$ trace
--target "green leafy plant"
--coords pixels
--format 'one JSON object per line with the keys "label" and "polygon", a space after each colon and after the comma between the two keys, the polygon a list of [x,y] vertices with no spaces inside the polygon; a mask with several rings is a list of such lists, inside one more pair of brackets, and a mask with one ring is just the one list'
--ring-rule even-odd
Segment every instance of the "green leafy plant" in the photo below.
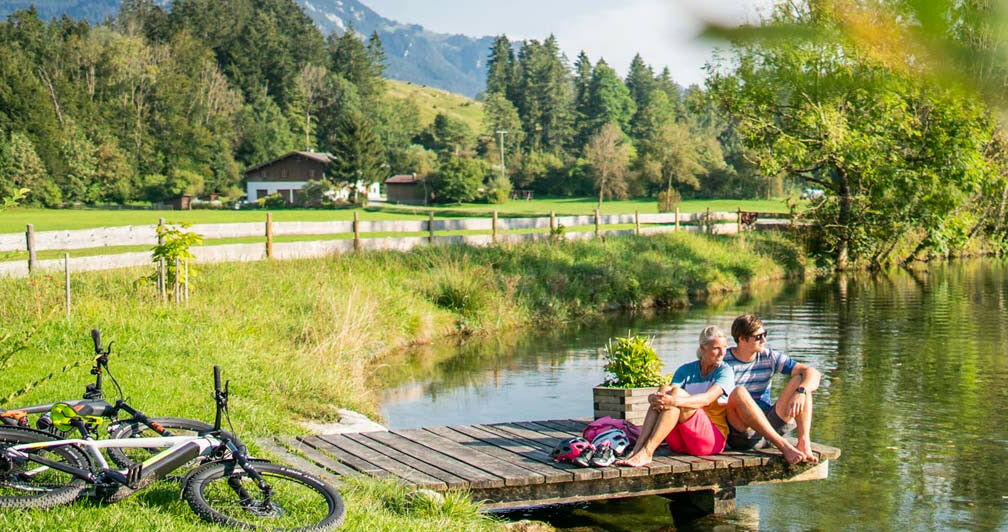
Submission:
{"label": "green leafy plant", "polygon": [[[152,260],[156,267],[163,258],[166,266],[166,273],[165,282],[166,286],[173,286],[178,273],[175,264],[177,259],[181,262],[194,257],[190,250],[190,246],[202,244],[203,240],[202,236],[192,231],[184,231],[193,224],[182,222],[168,222],[157,227],[157,235],[160,243],[152,249]],[[157,282],[157,271],[149,278],[152,282]],[[194,271],[190,267],[190,277]]]}
{"label": "green leafy plant", "polygon": [[605,354],[606,364],[604,368],[611,376],[604,381],[605,386],[628,388],[660,386],[669,380],[661,372],[663,366],[661,361],[651,345],[651,338],[631,334],[626,337],[619,337],[610,339],[606,346]]}
{"label": "green leafy plant", "polygon": [[21,189],[14,190],[11,196],[0,198],[0,211],[17,206],[20,201],[23,200],[30,190],[26,188],[19,188]]}

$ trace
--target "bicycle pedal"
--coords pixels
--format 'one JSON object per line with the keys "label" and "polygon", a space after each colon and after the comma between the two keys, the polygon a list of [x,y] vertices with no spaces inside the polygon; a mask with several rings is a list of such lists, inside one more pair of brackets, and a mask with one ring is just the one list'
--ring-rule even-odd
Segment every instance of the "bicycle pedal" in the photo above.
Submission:
{"label": "bicycle pedal", "polygon": [[135,488],[137,484],[141,477],[142,473],[143,467],[142,463],[136,463],[129,467],[126,474],[127,485]]}

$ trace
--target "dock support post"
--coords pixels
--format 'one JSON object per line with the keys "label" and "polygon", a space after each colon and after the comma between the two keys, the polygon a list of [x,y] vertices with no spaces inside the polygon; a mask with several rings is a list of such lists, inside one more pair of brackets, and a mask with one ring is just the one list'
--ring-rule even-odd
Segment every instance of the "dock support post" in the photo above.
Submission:
{"label": "dock support post", "polygon": [[734,512],[736,508],[736,492],[734,487],[729,487],[695,491],[691,491],[662,495],[669,500],[669,510],[677,522],[686,521],[713,514],[722,515]]}

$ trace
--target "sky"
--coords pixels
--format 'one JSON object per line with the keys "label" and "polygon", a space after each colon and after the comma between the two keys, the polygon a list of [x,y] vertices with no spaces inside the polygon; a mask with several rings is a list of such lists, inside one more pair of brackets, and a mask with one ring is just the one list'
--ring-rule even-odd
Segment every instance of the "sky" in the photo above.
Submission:
{"label": "sky", "polygon": [[704,78],[703,66],[710,58],[715,44],[696,39],[705,19],[728,23],[755,22],[772,0],[450,0],[423,2],[414,0],[361,0],[384,17],[400,22],[421,24],[429,30],[445,33],[458,33],[476,37],[505,34],[512,40],[543,39],[552,33],[572,63],[582,49],[593,63],[602,58],[624,76],[635,53],[640,53],[645,62],[653,66],[658,73],[667,65],[674,80],[681,85],[702,83]]}

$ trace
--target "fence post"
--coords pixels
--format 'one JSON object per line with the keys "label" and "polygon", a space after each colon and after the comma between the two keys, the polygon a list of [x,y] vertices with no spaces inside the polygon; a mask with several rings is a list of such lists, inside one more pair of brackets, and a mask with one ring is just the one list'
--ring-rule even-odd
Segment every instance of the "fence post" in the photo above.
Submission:
{"label": "fence post", "polygon": [[174,271],[173,296],[174,302],[177,306],[181,302],[180,285],[180,261],[177,256],[174,260]]}
{"label": "fence post", "polygon": [[33,273],[37,267],[37,256],[35,246],[35,242],[33,224],[27,224],[26,231],[26,243],[28,254],[28,268],[29,274]]}
{"label": "fence post", "polygon": [[434,215],[433,211],[429,212],[428,225],[428,239],[430,244],[433,244],[435,239],[434,224]]}
{"label": "fence post", "polygon": [[267,212],[266,225],[265,224],[266,242],[266,253],[267,259],[273,259],[273,239],[272,216],[272,212]]}
{"label": "fence post", "polygon": [[353,226],[354,240],[353,245],[355,251],[359,251],[361,247],[360,235],[359,226],[359,213],[355,209],[354,213]]}
{"label": "fence post", "polygon": [[737,210],[737,234],[742,235],[742,212],[740,207],[738,207]]}
{"label": "fence post", "polygon": [[189,301],[189,263],[188,259],[184,261],[184,274],[185,272],[183,295],[185,304],[187,305]]}
{"label": "fence post", "polygon": [[164,243],[164,237],[161,230],[165,223],[165,219],[160,217],[158,223],[157,240],[158,246],[162,246]]}
{"label": "fence post", "polygon": [[550,226],[551,234],[552,234],[556,233],[557,229],[557,223],[555,211],[551,211],[550,214]]}
{"label": "fence post", "polygon": [[64,262],[65,266],[65,298],[66,314],[68,322],[71,318],[71,296],[70,279],[69,256],[69,252],[65,252]]}
{"label": "fence post", "polygon": [[641,235],[641,229],[640,216],[639,209],[638,209],[636,210],[635,211],[635,233],[636,237]]}
{"label": "fence post", "polygon": [[165,262],[164,258],[160,258],[158,265],[158,286],[159,298],[162,304],[166,303],[166,281]]}
{"label": "fence post", "polygon": [[680,211],[679,206],[675,207],[675,217],[674,219],[675,223],[675,230],[678,231],[680,227]]}
{"label": "fence post", "polygon": [[707,234],[712,234],[713,228],[711,221],[711,211],[709,207],[706,210],[705,220],[706,230]]}
{"label": "fence post", "polygon": [[492,241],[495,245],[498,241],[498,211],[494,210],[492,214]]}
{"label": "fence post", "polygon": [[595,209],[594,214],[594,218],[595,230],[594,235],[597,239],[600,235],[600,218],[599,209]]}

